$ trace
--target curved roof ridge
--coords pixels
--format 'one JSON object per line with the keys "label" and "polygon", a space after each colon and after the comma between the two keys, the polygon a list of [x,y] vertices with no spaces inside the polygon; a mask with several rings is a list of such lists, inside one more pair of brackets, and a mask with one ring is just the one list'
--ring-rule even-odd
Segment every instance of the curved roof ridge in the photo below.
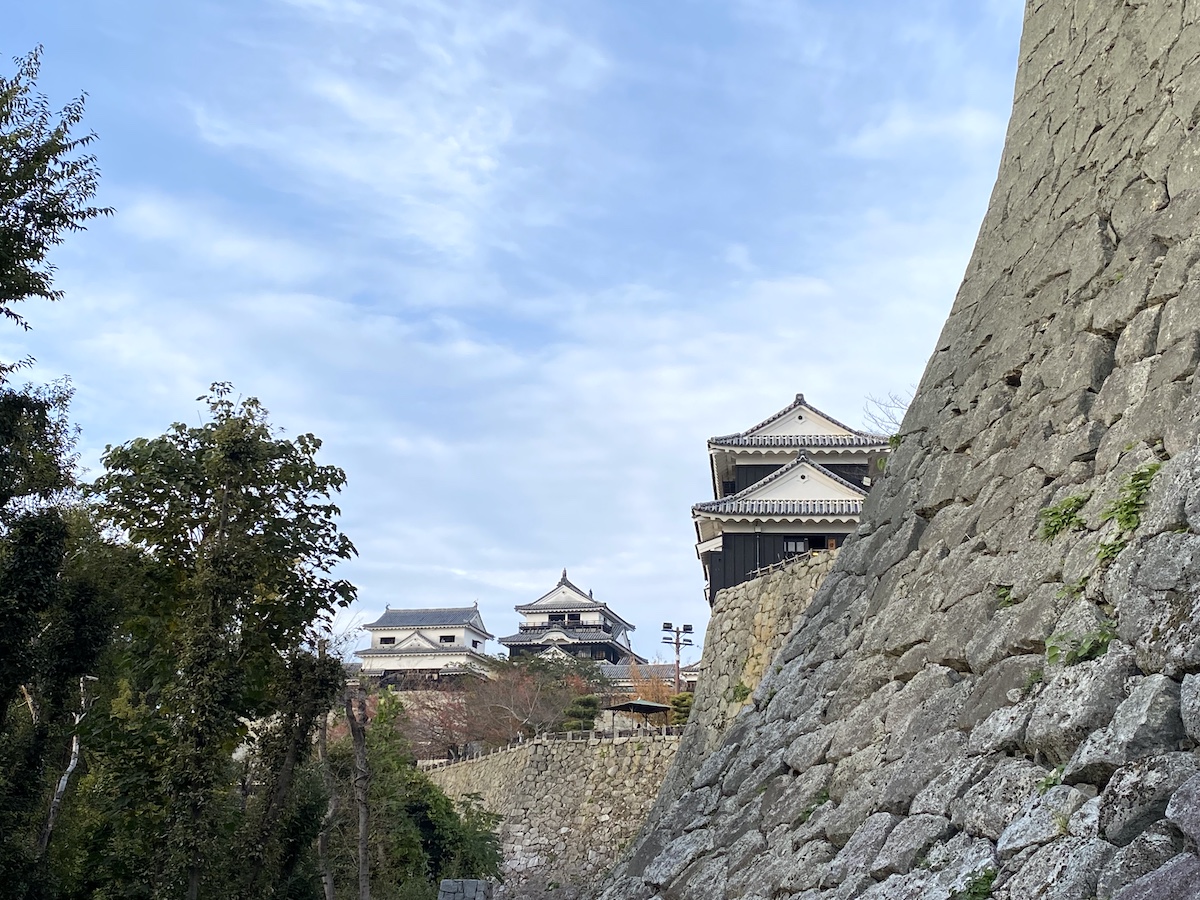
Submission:
{"label": "curved roof ridge", "polygon": [[827,420],[832,424],[844,429],[854,435],[859,436],[870,436],[870,433],[859,430],[840,421],[818,408],[807,402],[803,393],[797,393],[793,402],[760,422],[741,432],[710,439],[710,441],[740,437],[744,437],[757,430],[771,424],[786,415],[800,408],[805,408]]}

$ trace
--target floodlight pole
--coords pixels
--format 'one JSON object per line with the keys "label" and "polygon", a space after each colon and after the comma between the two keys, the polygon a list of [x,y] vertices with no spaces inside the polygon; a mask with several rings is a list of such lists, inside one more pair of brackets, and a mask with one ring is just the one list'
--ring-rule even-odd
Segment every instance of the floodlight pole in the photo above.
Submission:
{"label": "floodlight pole", "polygon": [[679,695],[681,688],[680,663],[681,648],[685,646],[693,646],[691,638],[684,637],[685,634],[692,634],[693,626],[689,624],[675,627],[669,622],[664,622],[662,630],[669,636],[662,637],[662,642],[674,646],[675,654],[674,685],[674,694]]}

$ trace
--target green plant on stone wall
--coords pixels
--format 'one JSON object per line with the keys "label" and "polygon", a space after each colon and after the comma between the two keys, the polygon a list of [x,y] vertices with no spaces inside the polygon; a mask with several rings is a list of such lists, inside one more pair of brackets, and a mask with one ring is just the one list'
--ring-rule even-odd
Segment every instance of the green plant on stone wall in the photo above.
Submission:
{"label": "green plant on stone wall", "polygon": [[1059,765],[1046,776],[1037,783],[1036,788],[1040,796],[1044,795],[1052,788],[1058,786],[1062,783],[1062,777],[1064,770],[1064,765]]}
{"label": "green plant on stone wall", "polygon": [[1003,609],[1010,607],[1020,602],[1013,597],[1013,585],[1005,584],[995,584],[994,588],[998,603],[998,608]]}
{"label": "green plant on stone wall", "polygon": [[830,796],[827,789],[822,789],[805,808],[800,815],[799,820],[800,824],[806,823],[815,811],[830,800]]}
{"label": "green plant on stone wall", "polygon": [[974,876],[964,889],[955,892],[951,895],[950,900],[986,900],[991,897],[991,890],[998,872],[994,869],[988,869]]}
{"label": "green plant on stone wall", "polygon": [[1140,517],[1146,505],[1146,499],[1154,476],[1161,467],[1161,463],[1154,462],[1144,465],[1130,474],[1121,488],[1117,498],[1106,507],[1101,516],[1102,521],[1114,520],[1123,532],[1134,532],[1140,523]]}
{"label": "green plant on stone wall", "polygon": [[1127,540],[1120,539],[1110,542],[1104,542],[1099,545],[1096,552],[1097,559],[1100,564],[1105,564],[1115,560],[1128,544]]}
{"label": "green plant on stone wall", "polygon": [[752,691],[745,683],[739,680],[730,690],[730,696],[733,703],[742,703],[751,695]]}
{"label": "green plant on stone wall", "polygon": [[1054,665],[1059,663],[1068,666],[1099,658],[1107,652],[1110,643],[1117,636],[1116,623],[1112,618],[1105,617],[1099,624],[1096,630],[1077,637],[1069,633],[1062,633],[1050,636],[1046,644],[1046,654],[1048,663]]}
{"label": "green plant on stone wall", "polygon": [[1038,537],[1044,541],[1051,541],[1063,532],[1070,530],[1083,530],[1087,525],[1078,513],[1090,498],[1090,494],[1079,494],[1066,497],[1058,503],[1040,510],[1038,516],[1040,527]]}
{"label": "green plant on stone wall", "polygon": [[1075,582],[1069,583],[1064,583],[1063,587],[1058,591],[1057,598],[1074,598],[1079,597],[1083,592],[1091,576],[1085,574]]}

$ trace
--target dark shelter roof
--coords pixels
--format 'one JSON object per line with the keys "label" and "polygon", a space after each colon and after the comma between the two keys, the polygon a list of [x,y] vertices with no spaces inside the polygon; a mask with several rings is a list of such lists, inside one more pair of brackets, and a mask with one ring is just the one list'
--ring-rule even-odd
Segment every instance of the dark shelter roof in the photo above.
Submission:
{"label": "dark shelter roof", "polygon": [[651,714],[671,711],[673,709],[670,705],[635,699],[604,707],[605,710],[626,712],[642,714]]}

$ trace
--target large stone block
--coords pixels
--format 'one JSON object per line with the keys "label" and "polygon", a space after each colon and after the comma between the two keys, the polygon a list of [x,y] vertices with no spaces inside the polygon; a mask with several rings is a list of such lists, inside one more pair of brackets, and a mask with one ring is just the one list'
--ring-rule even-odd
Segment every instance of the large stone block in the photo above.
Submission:
{"label": "large stone block", "polygon": [[1123,698],[1125,679],[1134,672],[1133,655],[1114,641],[1107,653],[1100,659],[1054,670],[1046,687],[1038,697],[1026,731],[1025,746],[1030,753],[1039,753],[1054,764],[1066,764],[1078,746],[1089,734],[1108,723]]}
{"label": "large stone block", "polygon": [[1100,796],[1099,828],[1106,839],[1121,846],[1128,844],[1149,825],[1164,816],[1172,794],[1200,770],[1200,759],[1189,753],[1169,753],[1137,761],[1117,770]]}
{"label": "large stone block", "polygon": [[1102,787],[1120,766],[1143,757],[1177,750],[1184,735],[1183,723],[1180,714],[1180,685],[1165,676],[1158,674],[1141,679],[1117,709],[1112,721],[1105,727],[1093,732],[1078,748],[1063,772],[1063,780],[1069,783],[1088,782]]}

